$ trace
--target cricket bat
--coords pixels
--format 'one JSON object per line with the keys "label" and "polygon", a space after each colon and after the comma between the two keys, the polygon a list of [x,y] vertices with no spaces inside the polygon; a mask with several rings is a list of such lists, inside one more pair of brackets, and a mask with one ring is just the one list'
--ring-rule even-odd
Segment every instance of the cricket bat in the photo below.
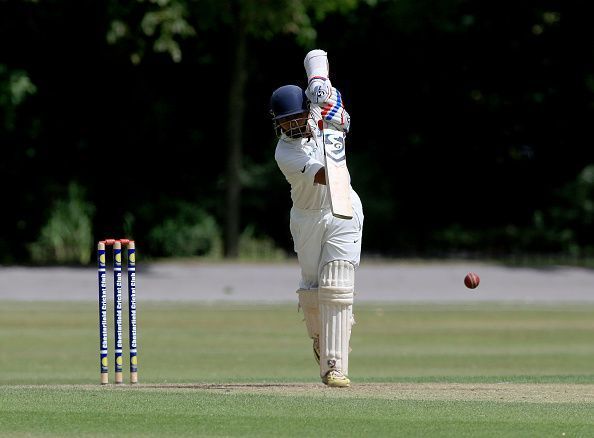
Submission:
{"label": "cricket bat", "polygon": [[325,175],[331,203],[331,211],[335,217],[343,219],[353,219],[353,210],[351,198],[350,177],[346,162],[345,145],[345,131],[333,129],[332,124],[326,123],[321,115],[320,107],[326,102],[332,90],[330,83],[327,79],[329,75],[329,65],[326,52],[322,50],[312,50],[305,57],[304,65],[308,79],[308,96],[312,104],[312,111],[322,134],[325,157]]}
{"label": "cricket bat", "polygon": [[332,214],[337,218],[346,219],[352,219],[353,215],[353,210],[350,192],[350,176],[346,162],[345,145],[345,133],[340,131],[329,128],[324,128],[324,121],[318,120],[318,126],[323,133],[323,140],[326,163],[325,168],[326,181],[330,196]]}

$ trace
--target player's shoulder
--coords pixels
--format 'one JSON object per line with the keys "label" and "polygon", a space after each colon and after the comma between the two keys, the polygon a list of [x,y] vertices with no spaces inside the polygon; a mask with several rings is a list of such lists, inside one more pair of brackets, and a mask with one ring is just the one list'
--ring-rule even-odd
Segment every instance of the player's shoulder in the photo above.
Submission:
{"label": "player's shoulder", "polygon": [[299,151],[301,145],[299,140],[294,140],[282,137],[278,140],[275,152],[275,159],[278,161],[285,157],[293,155]]}
{"label": "player's shoulder", "polygon": [[283,152],[286,147],[285,143],[281,137],[277,142],[275,150],[275,158],[277,162],[279,159],[283,154]]}

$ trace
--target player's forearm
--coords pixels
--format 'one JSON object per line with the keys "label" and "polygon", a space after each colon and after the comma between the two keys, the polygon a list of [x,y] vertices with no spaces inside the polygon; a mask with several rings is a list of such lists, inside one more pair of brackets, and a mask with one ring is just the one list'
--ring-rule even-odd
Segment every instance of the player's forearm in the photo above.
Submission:
{"label": "player's forearm", "polygon": [[326,181],[325,168],[323,167],[319,169],[314,178],[314,182],[318,184],[326,185]]}

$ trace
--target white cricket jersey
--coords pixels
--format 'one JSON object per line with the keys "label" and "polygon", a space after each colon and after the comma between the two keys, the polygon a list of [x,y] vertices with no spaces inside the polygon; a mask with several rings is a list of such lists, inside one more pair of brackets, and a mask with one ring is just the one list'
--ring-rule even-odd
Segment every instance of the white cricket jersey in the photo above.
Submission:
{"label": "white cricket jersey", "polygon": [[294,207],[305,210],[318,210],[330,208],[330,198],[326,185],[314,183],[314,178],[317,172],[324,166],[325,160],[321,131],[311,124],[312,132],[315,137],[309,138],[292,139],[283,134],[276,146],[275,159],[280,169],[291,186],[291,196]]}
{"label": "white cricket jersey", "polygon": [[291,196],[293,204],[290,215],[290,229],[301,270],[300,289],[314,289],[318,287],[320,273],[323,266],[334,260],[343,260],[351,262],[356,268],[359,264],[364,216],[360,199],[351,187],[351,195],[354,216],[351,220],[335,218],[332,214],[328,186],[314,183],[315,174],[325,165],[322,134],[318,128],[310,124],[313,138],[291,139],[284,135],[278,142],[275,153],[277,164],[291,186]]}

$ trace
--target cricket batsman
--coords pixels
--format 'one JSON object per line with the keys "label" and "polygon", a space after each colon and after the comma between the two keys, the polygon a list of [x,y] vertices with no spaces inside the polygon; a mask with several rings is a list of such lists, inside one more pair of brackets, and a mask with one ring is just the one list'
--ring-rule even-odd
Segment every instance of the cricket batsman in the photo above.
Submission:
{"label": "cricket batsman", "polygon": [[[274,91],[271,97],[271,109],[274,128],[279,138],[275,153],[275,160],[291,187],[292,207],[290,213],[290,228],[301,271],[301,280],[297,291],[300,307],[303,311],[308,335],[313,341],[314,358],[319,362],[321,381],[330,387],[350,387],[348,375],[351,330],[354,320],[352,311],[355,281],[354,273],[359,264],[364,216],[360,199],[351,186],[348,171],[344,165],[345,179],[337,174],[332,194],[329,187],[323,132],[339,133],[342,137],[342,147],[350,125],[350,118],[343,105],[341,95],[331,84],[328,78],[328,63],[326,51],[314,50],[307,54],[304,64],[308,78],[308,86],[305,91],[294,85],[285,85]],[[352,217],[332,214],[339,200],[347,199]]]}

